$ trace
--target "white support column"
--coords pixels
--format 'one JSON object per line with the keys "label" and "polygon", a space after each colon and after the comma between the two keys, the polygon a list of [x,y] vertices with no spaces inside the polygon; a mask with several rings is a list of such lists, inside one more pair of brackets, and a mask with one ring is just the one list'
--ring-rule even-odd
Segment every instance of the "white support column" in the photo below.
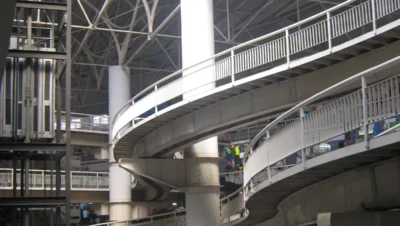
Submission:
{"label": "white support column", "polygon": [[[109,144],[109,160],[110,164],[109,169],[109,208],[110,220],[126,220],[132,218],[131,201],[131,174],[119,167],[114,158],[113,151],[113,147]],[[130,72],[128,68],[121,66],[113,66],[109,68],[109,122],[110,126],[109,131],[110,136],[109,139],[110,144],[112,140],[112,123],[115,116],[118,111],[130,98]]]}
{"label": "white support column", "polygon": [[[185,158],[188,158],[187,165],[187,179],[186,200],[186,224],[192,226],[203,225],[215,226],[220,225],[219,179],[218,154],[218,146],[217,137],[213,137],[188,147],[185,153]],[[181,0],[181,18],[182,52],[182,67],[185,68],[204,60],[214,55],[215,51],[214,44],[213,0],[203,0],[199,1],[187,0]],[[191,92],[182,95],[184,99],[188,98],[211,89],[215,88],[215,73],[207,69],[194,73],[185,79],[184,87]],[[184,76],[214,63],[214,59],[197,66],[189,71],[183,73]],[[199,88],[193,90],[193,85],[199,85],[203,85]]]}
{"label": "white support column", "polygon": [[[215,54],[214,41],[213,5],[213,0],[204,0],[200,1],[186,0],[181,0],[181,29],[182,61],[182,68],[186,68],[207,59]],[[212,68],[204,69],[204,68],[214,63],[214,59],[198,65],[184,72],[182,76],[189,76],[184,79],[184,87],[188,92],[182,96],[186,99],[198,94],[214,88],[215,86],[215,72],[210,71]],[[201,86],[198,88],[195,86]]]}

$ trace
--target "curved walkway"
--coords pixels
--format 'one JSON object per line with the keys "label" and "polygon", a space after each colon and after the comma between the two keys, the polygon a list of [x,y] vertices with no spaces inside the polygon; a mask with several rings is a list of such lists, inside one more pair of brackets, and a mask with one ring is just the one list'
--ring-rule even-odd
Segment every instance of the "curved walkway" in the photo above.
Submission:
{"label": "curved walkway", "polygon": [[[121,109],[113,123],[114,153],[116,158],[131,157],[133,152],[141,157],[159,156],[169,151],[214,134],[225,129],[214,127],[218,123],[230,128],[236,123],[241,124],[247,122],[238,120],[232,115],[225,115],[228,121],[221,123],[222,111],[212,112],[205,107],[211,104],[220,108],[229,107],[221,101],[272,83],[270,79],[285,72],[293,72],[298,67],[312,67],[316,63],[339,56],[345,51],[354,51],[358,44],[367,42],[382,34],[386,34],[400,25],[400,20],[394,12],[400,9],[399,0],[368,0],[361,3],[357,1],[349,0],[322,13],[271,34],[261,37],[218,54],[211,59],[216,62],[209,65],[210,59],[186,69],[181,70],[156,83],[136,96]],[[374,74],[366,80],[371,83],[386,77],[374,73],[396,66],[400,61],[399,57],[384,64],[349,78],[313,96],[281,115],[264,129],[252,142],[266,135],[266,142],[258,147],[246,151],[244,173],[245,187],[220,202],[224,224],[250,225],[269,219],[277,213],[276,206],[284,197],[301,188],[334,175],[360,166],[396,156],[396,153],[384,149],[400,142],[399,134],[389,129],[385,136],[369,137],[369,125],[397,117],[400,107],[398,75],[366,87],[365,78]],[[364,139],[360,142],[326,154],[317,156],[308,156],[307,151],[312,147],[360,129],[364,130]],[[362,88],[305,116],[303,108],[312,102],[335,95],[340,91],[348,92],[359,86],[351,83],[362,80]],[[301,116],[298,120],[272,134],[268,133],[274,126],[288,116],[297,112]],[[205,123],[201,129],[207,128],[207,133],[196,132],[195,115],[184,116],[197,110],[203,112]],[[215,73],[215,79],[194,86],[187,81],[204,73]],[[191,95],[196,89],[210,83],[216,83],[216,88],[198,95]],[[269,112],[268,116],[273,117],[292,106],[293,102]],[[285,164],[286,159],[293,155],[301,155],[301,161],[294,164]],[[246,99],[237,98],[236,102],[253,103]],[[248,123],[261,118],[248,117]],[[165,102],[174,102],[170,106],[163,108]],[[254,110],[255,106],[246,106],[242,108]],[[260,93],[259,99],[263,102],[265,97]],[[239,111],[239,117],[248,113]],[[336,84],[337,80],[326,84]],[[337,61],[346,61],[346,57]],[[354,70],[345,71],[354,74]],[[254,43],[259,45],[253,48]]]}
{"label": "curved walkway", "polygon": [[[214,63],[210,64],[210,59],[188,68],[178,71],[147,88],[127,103],[120,111],[113,122],[114,152],[116,158],[131,157],[132,151],[136,148],[136,154],[143,157],[161,155],[167,151],[181,147],[197,140],[205,138],[225,129],[230,128],[236,123],[241,124],[267,117],[273,117],[274,113],[270,112],[261,116],[260,112],[252,112],[248,118],[247,112],[240,112],[236,115],[221,111],[207,111],[207,106],[221,102],[220,108],[229,107],[224,105],[221,101],[273,83],[282,81],[281,78],[294,73],[298,76],[331,64],[346,60],[348,55],[358,55],[366,51],[356,51],[360,43],[379,38],[382,44],[382,36],[377,35],[385,34],[400,25],[400,21],[395,13],[400,7],[397,0],[376,0],[373,8],[371,1],[360,2],[349,0],[326,11],[285,28],[224,51],[211,58]],[[196,75],[201,77],[202,73],[215,73],[215,78],[211,81],[206,81],[202,84],[189,83]],[[211,83],[216,83],[216,88],[197,95],[192,95],[197,89]],[[200,109],[206,117],[195,118],[196,114],[189,117],[181,117]],[[252,103],[252,99],[237,99],[236,102]],[[389,43],[399,38],[394,35],[383,43]],[[289,105],[274,109],[278,112],[287,109]],[[195,123],[199,121],[204,121],[200,129]],[[254,109],[250,106],[242,106],[242,109]],[[243,120],[243,115],[247,115],[247,121]],[[216,124],[221,125],[217,128],[213,128]],[[166,108],[164,104],[172,104]],[[228,121],[220,121],[221,117]],[[176,123],[170,122],[179,119]],[[258,97],[261,102],[263,97]],[[242,119],[238,123],[238,117]]]}
{"label": "curved walkway", "polygon": [[[358,74],[335,85],[309,98],[283,114],[267,126],[252,140],[244,157],[244,189],[246,206],[249,210],[249,217],[238,225],[250,225],[264,221],[273,217],[277,212],[277,204],[290,194],[307,186],[335,175],[358,167],[398,156],[400,154],[390,148],[398,145],[400,141],[400,132],[396,132],[400,127],[395,125],[398,121],[400,109],[400,76],[394,76],[368,86],[366,81],[372,77],[379,77],[379,72],[383,69],[400,63],[400,56],[383,64]],[[355,82],[360,82],[362,88],[352,93],[342,97],[306,115],[304,113],[303,108],[343,86],[348,85]],[[319,145],[333,141],[343,141],[345,147],[321,153]],[[270,134],[278,123],[297,112],[301,117],[290,124]],[[386,130],[377,135],[371,133],[377,123],[381,128],[381,124],[385,124]],[[262,136],[267,136],[266,141],[262,144],[255,148],[255,144]],[[301,158],[294,162],[288,163],[290,156],[296,156]],[[345,135],[356,132],[358,139]],[[314,150],[318,145],[318,153]],[[392,128],[388,123],[392,121]]]}

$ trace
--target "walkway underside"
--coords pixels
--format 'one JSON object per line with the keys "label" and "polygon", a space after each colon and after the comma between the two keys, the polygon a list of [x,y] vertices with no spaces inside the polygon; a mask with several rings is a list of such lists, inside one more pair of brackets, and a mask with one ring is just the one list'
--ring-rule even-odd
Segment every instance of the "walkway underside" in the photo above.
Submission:
{"label": "walkway underside", "polygon": [[[132,157],[132,151],[136,156],[145,157],[159,157],[180,149],[211,136],[251,124],[273,118],[285,111],[297,103],[322,90],[335,84],[340,81],[380,63],[397,56],[400,45],[400,28],[395,28],[378,36],[371,38],[340,51],[290,69],[283,69],[279,72],[270,75],[263,72],[250,71],[248,78],[255,77],[260,78],[243,84],[240,79],[233,88],[230,84],[219,86],[217,90],[207,93],[190,102],[182,101],[146,118],[143,123],[139,122],[136,128],[129,131],[116,142],[114,150],[116,159]],[[343,87],[336,95],[339,95],[353,90],[356,86]],[[393,70],[387,72],[388,77],[392,72]]]}
{"label": "walkway underside", "polygon": [[249,210],[249,217],[237,225],[243,226],[251,225],[265,221],[274,217],[278,211],[277,207],[279,203],[291,194],[317,182],[322,181],[331,177],[357,168],[400,156],[400,131],[392,134],[387,135],[370,140],[370,150],[365,149],[365,143],[360,143],[343,148],[306,161],[307,170],[303,170],[304,165],[300,164],[277,174],[272,177],[271,182],[267,180],[255,186],[251,196],[246,202],[246,206]]}

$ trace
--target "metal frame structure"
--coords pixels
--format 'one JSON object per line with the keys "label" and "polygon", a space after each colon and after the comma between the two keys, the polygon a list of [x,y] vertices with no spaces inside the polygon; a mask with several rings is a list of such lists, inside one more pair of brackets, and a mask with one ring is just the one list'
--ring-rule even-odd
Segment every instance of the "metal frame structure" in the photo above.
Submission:
{"label": "metal frame structure", "polygon": [[[21,215],[21,225],[30,225],[29,209],[38,206],[55,208],[57,213],[55,221],[56,225],[61,225],[61,206],[65,206],[65,225],[70,226],[71,173],[70,169],[71,147],[71,71],[71,46],[72,0],[56,1],[21,1],[17,2],[15,9],[13,28],[11,33],[12,39],[16,39],[16,47],[9,50],[7,57],[15,59],[23,59],[27,60],[36,59],[50,59],[56,62],[59,70],[59,63],[65,63],[65,77],[56,79],[58,85],[62,79],[65,85],[65,99],[62,101],[61,86],[57,85],[56,107],[52,106],[57,112],[61,112],[61,102],[64,102],[65,118],[65,143],[61,143],[61,126],[57,129],[56,143],[51,143],[47,140],[35,140],[36,138],[26,133],[24,140],[15,138],[6,140],[2,139],[0,146],[3,157],[12,158],[12,172],[17,172],[17,163],[20,167],[19,188],[13,185],[12,190],[13,197],[6,200],[0,205],[7,205],[20,206]],[[30,183],[32,177],[30,160],[33,156],[37,160],[50,161],[50,177],[49,184],[44,184],[44,197],[32,197]],[[65,197],[61,196],[61,158],[65,154]],[[29,117],[33,104],[28,99],[25,104],[27,107],[24,114]],[[11,184],[17,184],[17,174],[11,174]],[[29,63],[26,70],[30,73],[35,73]],[[16,209],[15,207],[13,225],[17,224]],[[61,116],[57,117],[57,125],[61,125]],[[32,122],[28,122],[26,131],[32,127]],[[21,87],[28,92],[30,91],[29,87]],[[26,92],[24,98],[32,98]],[[57,51],[48,51],[49,47]],[[46,17],[46,23],[41,22]],[[50,139],[54,137],[53,131]],[[44,44],[47,48],[41,48]],[[54,127],[52,121],[50,127]],[[50,85],[55,86],[51,81]]]}
{"label": "metal frame structure", "polygon": [[[105,67],[121,63],[133,69],[132,73],[134,93],[138,93],[149,84],[167,75],[164,71],[169,71],[181,68],[180,52],[179,1],[155,1],[139,0],[132,3],[122,0],[110,5],[108,0],[93,2],[86,0],[79,0],[74,3],[72,30],[74,59],[73,70],[73,103],[74,111],[84,111],[90,113],[106,113],[106,100],[105,95],[94,95],[106,92]],[[216,18],[214,27],[217,32],[216,42],[218,51],[243,42],[264,34],[265,28],[274,30],[325,9],[343,2],[345,0],[333,0],[329,2],[310,0],[300,2],[287,0],[277,2],[271,1],[253,1],[249,4],[245,4],[246,1],[224,0],[215,0],[214,7]],[[41,20],[34,23],[50,26],[50,22],[46,20]],[[130,59],[125,58],[128,53]]]}
{"label": "metal frame structure", "polygon": [[[108,172],[101,172],[79,171],[70,171],[71,183],[70,187],[71,191],[108,191]],[[29,190],[51,190],[49,191],[56,190],[55,184],[51,184],[52,179],[54,182],[56,175],[51,175],[53,174],[51,170],[39,170],[29,169],[30,185]],[[0,176],[1,180],[0,185],[0,190],[13,190],[14,186],[12,178],[14,177],[14,169],[10,168],[0,168]],[[66,190],[65,183],[65,171],[61,171],[61,190]],[[17,179],[20,178],[21,175],[20,170],[17,170]],[[16,189],[21,189],[20,184],[17,180]]]}

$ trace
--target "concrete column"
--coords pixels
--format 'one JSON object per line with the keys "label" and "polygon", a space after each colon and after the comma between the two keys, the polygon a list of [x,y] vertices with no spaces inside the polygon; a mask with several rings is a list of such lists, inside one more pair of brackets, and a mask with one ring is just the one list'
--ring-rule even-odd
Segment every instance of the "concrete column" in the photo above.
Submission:
{"label": "concrete column", "polygon": [[[212,137],[189,147],[185,152],[185,158],[188,158],[187,163],[187,183],[186,196],[186,217],[187,225],[193,226],[202,225],[216,226],[220,225],[219,192],[218,144],[217,137]],[[213,0],[203,0],[199,1],[187,0],[181,0],[181,18],[182,52],[182,67],[185,68],[202,61],[214,55],[215,50],[214,45]],[[189,76],[184,79],[184,86],[186,90],[191,90],[182,96],[186,99],[211,89],[215,87],[214,79],[216,73],[207,69],[190,75],[192,71],[197,71],[211,64],[215,61],[211,60],[183,73],[183,76]],[[193,90],[193,85],[201,85],[201,87]]]}
{"label": "concrete column", "polygon": [[365,212],[343,213],[324,213],[318,214],[317,221],[317,226],[354,226],[358,225],[367,226],[395,226],[399,225],[400,219],[400,211],[388,211],[384,212]]}
{"label": "concrete column", "polygon": [[132,217],[135,218],[143,218],[148,216],[149,215],[148,210],[148,205],[147,207],[146,203],[132,203]]}
{"label": "concrete column", "polygon": [[96,203],[92,206],[94,210],[94,212],[98,215],[109,215],[109,210],[108,203]]}
{"label": "concrete column", "polygon": [[[181,0],[181,18],[182,68],[186,68],[212,57],[215,53],[214,40],[213,5],[213,0],[203,0],[199,1],[187,0]],[[182,76],[189,76],[184,79],[184,84],[185,90],[192,90],[183,95],[184,98],[189,98],[203,92],[211,89],[215,87],[215,72],[209,69],[205,70],[204,68],[214,63],[214,60],[209,60],[184,72]],[[198,88],[194,89],[194,86],[201,86]]]}
{"label": "concrete column", "polygon": [[[114,158],[112,145],[109,146],[109,160],[110,164],[109,169],[109,208],[110,220],[126,220],[132,218],[131,201],[131,185],[132,181],[130,173],[119,167]],[[129,68],[125,68],[121,66],[113,66],[109,68],[109,122],[110,126],[109,131],[110,136],[109,140],[110,145],[112,141],[112,123],[116,114],[130,98],[130,75]]]}
{"label": "concrete column", "polygon": [[97,149],[96,148],[95,154],[95,158],[98,159],[107,159],[109,156],[109,151],[108,147],[102,147]]}

